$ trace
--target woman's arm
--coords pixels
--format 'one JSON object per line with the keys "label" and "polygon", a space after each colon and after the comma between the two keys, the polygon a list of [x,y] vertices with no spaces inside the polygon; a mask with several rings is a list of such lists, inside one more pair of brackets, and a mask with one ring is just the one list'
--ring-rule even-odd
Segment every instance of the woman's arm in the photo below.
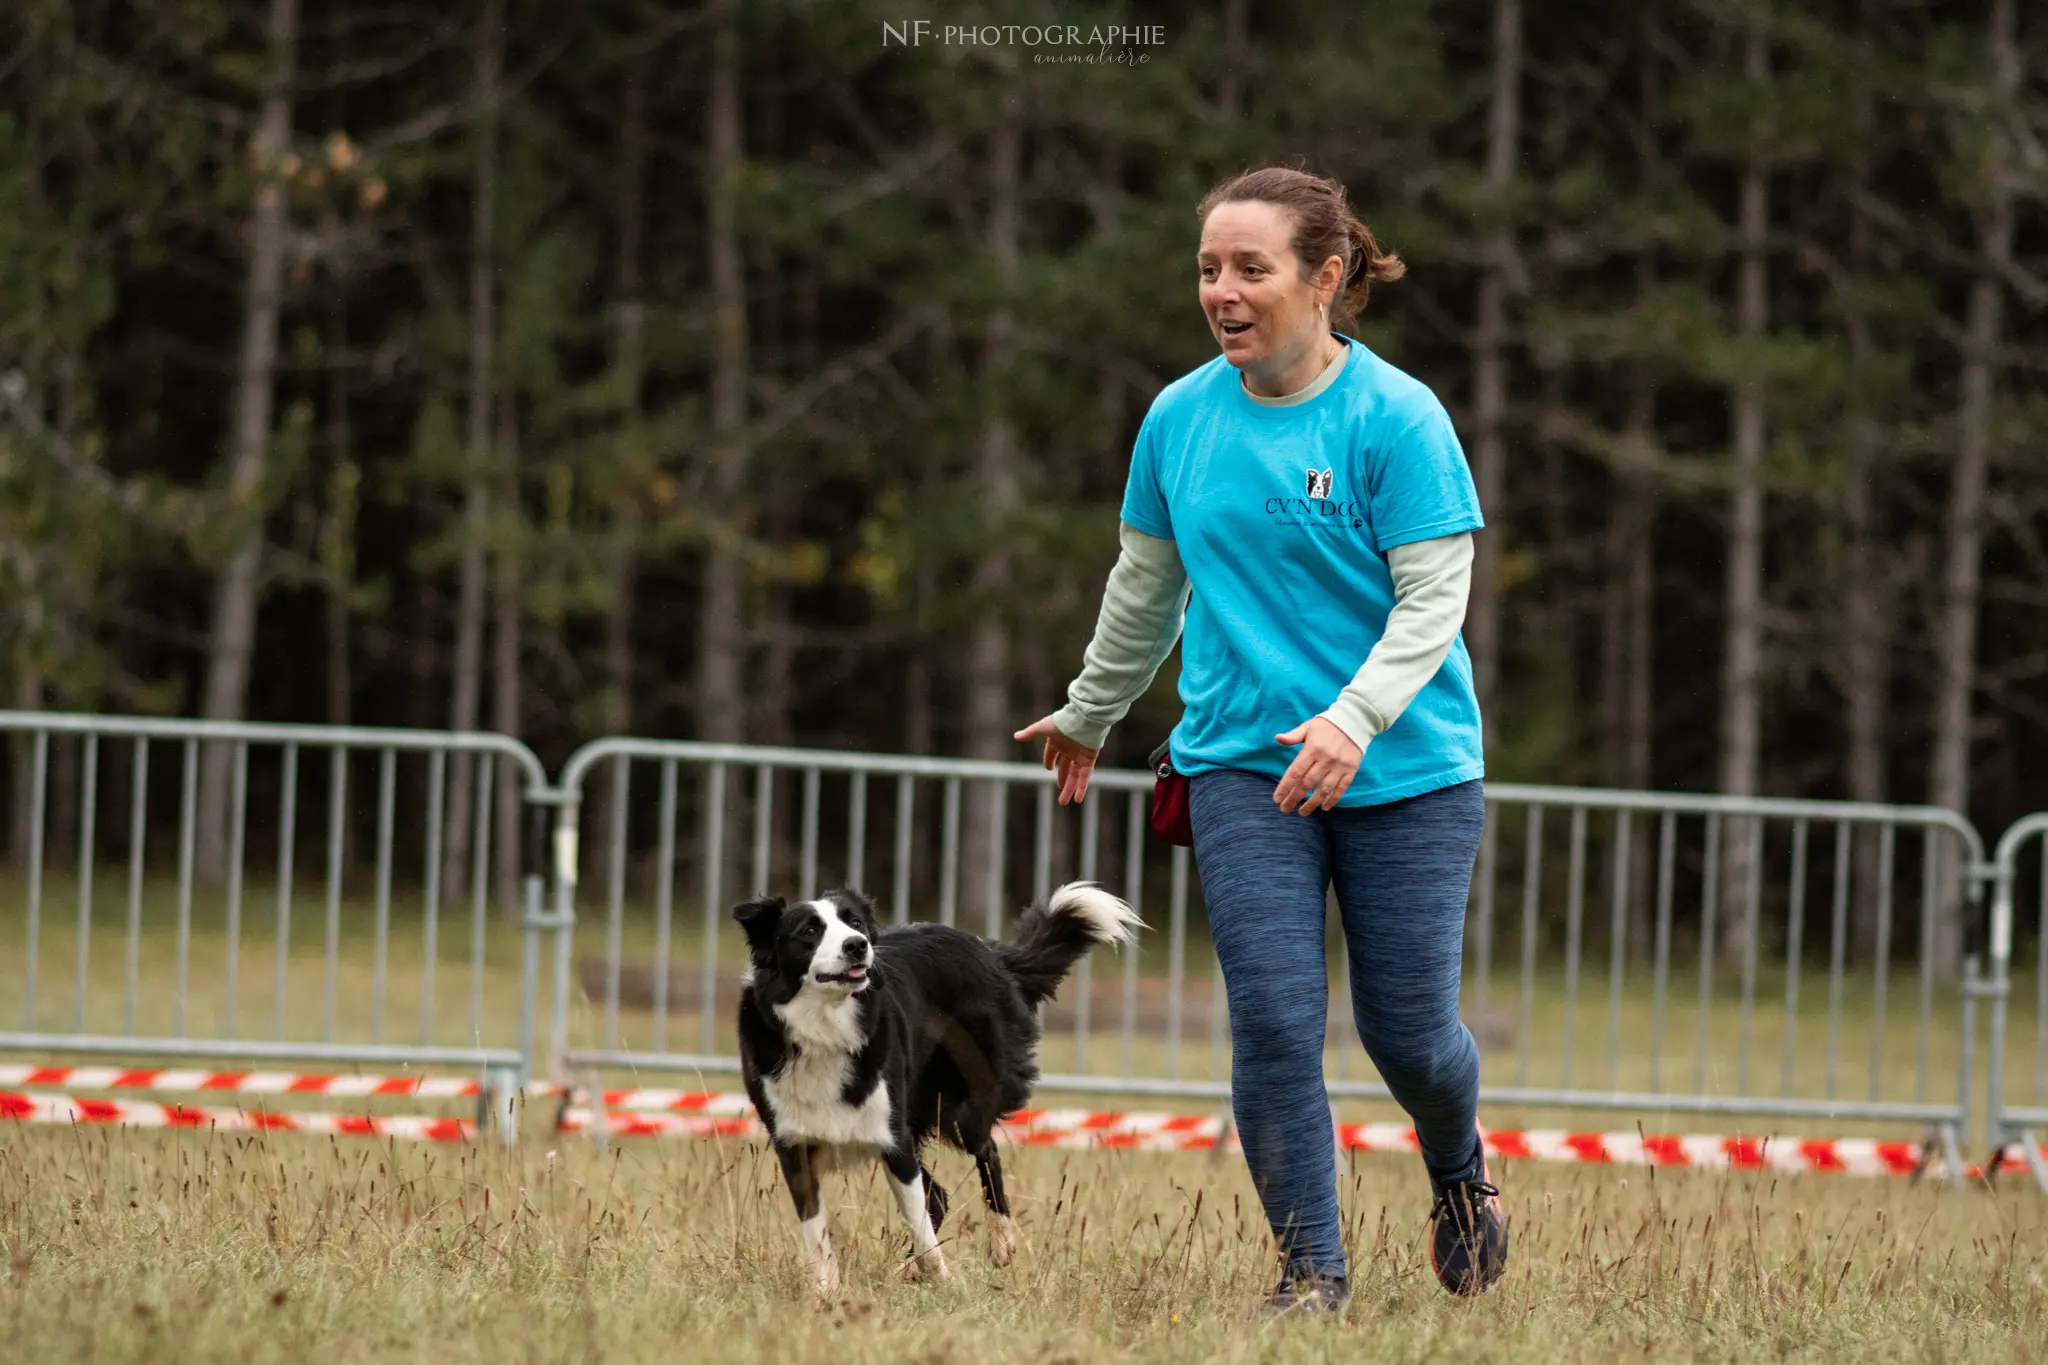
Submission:
{"label": "woman's arm", "polygon": [[1094,634],[1084,654],[1083,668],[1068,689],[1069,702],[1052,717],[1061,733],[1089,749],[1100,749],[1110,729],[1148,688],[1180,635],[1190,589],[1175,541],[1150,535],[1120,522],[1121,553],[1108,578]]}
{"label": "woman's arm", "polygon": [[1374,737],[1388,729],[1437,672],[1462,627],[1469,597],[1473,551],[1471,532],[1462,533],[1395,546],[1387,553],[1396,601],[1381,638],[1349,684],[1323,715],[1364,751]]}

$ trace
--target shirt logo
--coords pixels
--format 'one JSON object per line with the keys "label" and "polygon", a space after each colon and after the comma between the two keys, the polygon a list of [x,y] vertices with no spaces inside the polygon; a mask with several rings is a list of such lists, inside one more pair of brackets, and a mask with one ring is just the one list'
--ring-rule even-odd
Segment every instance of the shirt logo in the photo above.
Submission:
{"label": "shirt logo", "polygon": [[1320,470],[1310,467],[1306,472],[1306,497],[1313,499],[1329,498],[1333,482],[1333,468],[1325,468]]}

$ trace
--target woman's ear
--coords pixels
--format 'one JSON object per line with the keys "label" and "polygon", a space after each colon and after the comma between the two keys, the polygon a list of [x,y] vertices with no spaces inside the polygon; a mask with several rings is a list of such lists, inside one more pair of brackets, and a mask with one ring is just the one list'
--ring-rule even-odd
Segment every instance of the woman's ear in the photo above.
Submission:
{"label": "woman's ear", "polygon": [[773,896],[743,903],[733,907],[732,916],[743,928],[751,948],[762,952],[772,947],[783,909],[786,903],[783,897]]}

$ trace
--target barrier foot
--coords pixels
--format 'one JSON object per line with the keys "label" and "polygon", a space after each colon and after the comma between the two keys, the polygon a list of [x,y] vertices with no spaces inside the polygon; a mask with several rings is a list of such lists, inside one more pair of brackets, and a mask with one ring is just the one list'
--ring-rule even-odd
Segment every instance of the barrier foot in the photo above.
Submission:
{"label": "barrier foot", "polygon": [[1941,1124],[1937,1131],[1950,1184],[1958,1190],[1965,1185],[1966,1171],[1961,1155],[1957,1131],[1953,1124]]}
{"label": "barrier foot", "polygon": [[586,1102],[595,1119],[585,1129],[588,1139],[601,1152],[609,1147],[611,1131],[608,1121],[608,1112],[601,1080],[595,1065],[584,1069],[578,1087],[587,1097]]}
{"label": "barrier foot", "polygon": [[478,1128],[480,1132],[488,1133],[504,1146],[516,1146],[518,1135],[517,1103],[518,1085],[516,1073],[509,1069],[493,1069],[486,1074],[479,1092]]}
{"label": "barrier foot", "polygon": [[2048,1193],[2048,1158],[2044,1158],[2041,1148],[2041,1144],[2035,1132],[2031,1130],[2021,1130],[2020,1137],[2025,1157],[2038,1186],[2044,1193]]}
{"label": "barrier foot", "polygon": [[1223,1115],[1216,1142],[1209,1152],[1209,1158],[1212,1165],[1220,1165],[1224,1159],[1230,1142],[1234,1134],[1234,1110],[1226,1109]]}

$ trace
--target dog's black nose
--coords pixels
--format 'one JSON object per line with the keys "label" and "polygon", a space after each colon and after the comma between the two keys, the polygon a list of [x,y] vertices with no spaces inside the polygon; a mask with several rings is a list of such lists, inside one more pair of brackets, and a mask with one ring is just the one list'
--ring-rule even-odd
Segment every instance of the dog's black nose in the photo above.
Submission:
{"label": "dog's black nose", "polygon": [[857,961],[866,958],[869,952],[869,941],[863,937],[855,936],[846,940],[842,948],[843,957],[850,961]]}

